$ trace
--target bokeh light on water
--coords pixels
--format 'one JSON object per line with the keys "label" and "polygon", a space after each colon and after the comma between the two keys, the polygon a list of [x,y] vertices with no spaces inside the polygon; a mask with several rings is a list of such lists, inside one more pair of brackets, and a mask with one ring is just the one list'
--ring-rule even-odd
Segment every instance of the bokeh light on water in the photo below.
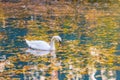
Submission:
{"label": "bokeh light on water", "polygon": [[[48,1],[42,0],[30,0],[26,1],[18,0],[11,0],[9,1],[5,0],[1,0],[0,5],[0,12],[1,10],[0,17],[0,80],[57,80],[110,80],[108,79],[115,80],[120,80],[120,70],[119,72],[120,66],[120,42],[119,44],[120,36],[119,37],[120,30],[120,26],[119,20],[120,22],[119,12],[120,14],[119,7],[120,1],[118,0],[115,1],[109,0],[102,1],[98,0],[63,0],[59,1],[55,0]],[[56,59],[49,54],[45,56],[36,56],[32,54],[26,52],[28,46],[25,41],[25,39],[32,40],[43,40],[49,42],[54,35],[59,35],[63,39],[62,46],[59,46],[59,43],[56,43]],[[43,51],[42,53],[48,53]]]}

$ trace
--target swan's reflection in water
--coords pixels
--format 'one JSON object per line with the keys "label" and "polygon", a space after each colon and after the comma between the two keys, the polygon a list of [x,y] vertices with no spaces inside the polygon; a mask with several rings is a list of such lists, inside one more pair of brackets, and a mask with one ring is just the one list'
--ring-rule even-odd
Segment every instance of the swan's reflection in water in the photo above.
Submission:
{"label": "swan's reflection in water", "polygon": [[49,54],[51,54],[51,57],[52,55],[55,59],[56,57],[56,55],[55,50],[51,51],[52,50],[39,50],[27,49],[26,52],[34,55],[35,56],[45,56]]}
{"label": "swan's reflection in water", "polygon": [[39,51],[41,50],[37,51],[31,49],[31,51],[29,48],[28,52],[32,53],[33,55],[39,58],[40,56],[41,60],[43,58],[49,58],[47,57],[49,53],[50,55],[50,57],[48,63],[49,61],[50,65],[47,65],[47,64],[43,62],[44,63],[40,62],[41,63],[37,62],[30,62],[28,63],[29,69],[28,71],[24,72],[24,80],[59,80],[58,77],[58,69],[61,65],[61,62],[57,61],[56,55],[55,51]]}

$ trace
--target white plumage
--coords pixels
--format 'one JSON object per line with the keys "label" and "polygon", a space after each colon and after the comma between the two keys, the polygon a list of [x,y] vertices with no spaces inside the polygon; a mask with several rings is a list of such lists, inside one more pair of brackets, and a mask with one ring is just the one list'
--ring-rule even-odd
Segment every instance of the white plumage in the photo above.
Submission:
{"label": "white plumage", "polygon": [[44,50],[50,50],[50,46],[47,42],[43,41],[39,41],[35,40],[36,41],[31,40],[31,41],[26,40],[27,45],[31,48],[33,49]]}
{"label": "white plumage", "polygon": [[45,55],[51,52],[51,51],[55,51],[55,41],[57,41],[61,42],[62,40],[60,36],[53,36],[51,40],[50,44],[44,41],[40,40],[34,40],[28,41],[30,40],[25,39],[27,44],[29,47],[30,48],[27,50],[25,51],[31,53],[38,56],[43,55]]}

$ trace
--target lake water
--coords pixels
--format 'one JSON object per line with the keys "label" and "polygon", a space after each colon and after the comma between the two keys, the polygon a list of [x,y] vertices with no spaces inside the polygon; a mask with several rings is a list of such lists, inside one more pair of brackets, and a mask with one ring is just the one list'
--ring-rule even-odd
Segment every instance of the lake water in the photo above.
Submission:
{"label": "lake water", "polygon": [[[92,59],[95,57],[88,57],[89,55],[82,54],[81,52],[74,53],[73,52],[73,51],[69,51],[69,47],[67,51],[65,47],[68,45],[64,45],[68,42],[70,45],[75,44],[74,41],[74,40],[78,40],[77,36],[73,34],[65,34],[61,33],[59,34],[62,38],[64,40],[63,45],[62,47],[57,46],[57,50],[58,49],[55,53],[56,54],[56,58],[53,57],[49,54],[47,56],[43,56],[43,57],[33,55],[29,53],[26,53],[25,51],[28,47],[25,41],[25,36],[26,36],[28,32],[28,28],[19,28],[11,27],[7,27],[5,28],[1,28],[0,31],[2,35],[2,37],[0,43],[1,49],[0,53],[1,57],[1,63],[4,58],[2,58],[3,55],[7,57],[6,58],[8,61],[9,59],[11,63],[9,64],[7,64],[6,68],[0,74],[1,77],[0,78],[2,80],[7,80],[5,79],[11,80],[15,79],[16,80],[93,80],[93,76],[94,78],[95,76],[96,80],[103,80],[105,79],[102,79],[104,74],[107,78],[105,80],[106,80],[112,77],[114,78],[111,80],[120,80],[120,72],[118,69],[117,71],[108,69],[111,68],[107,66],[103,68],[100,63],[95,60],[98,58]],[[76,48],[80,47],[79,45],[82,45],[86,43],[83,43],[85,42],[81,43],[80,44],[75,46],[76,51],[74,51],[75,52],[79,49]],[[87,37],[83,36],[82,35],[81,39],[85,39]],[[40,53],[49,53],[43,51],[43,52]],[[118,51],[120,49],[119,45],[118,47]],[[91,59],[92,62],[88,63]],[[101,76],[102,72],[100,71],[104,71],[103,72],[103,75],[102,74]],[[72,44],[70,43],[69,43],[71,40]],[[115,54],[119,54],[119,51],[118,53]],[[83,62],[80,61],[84,60],[83,61]],[[69,46],[72,47],[74,46]],[[95,61],[95,65],[94,63]],[[119,65],[118,63],[117,65]]]}
{"label": "lake water", "polygon": [[[120,80],[120,13],[119,7],[120,3],[120,0],[0,0],[0,80]],[[28,47],[27,43],[26,43],[25,39],[30,40],[42,40],[52,44],[54,44],[50,41],[55,40],[55,45],[56,50],[44,51],[46,50],[39,50],[32,47]],[[59,36],[63,39],[61,43],[58,42],[59,37],[52,39],[53,36]],[[43,48],[45,46],[36,46]],[[38,45],[40,44],[35,44]]]}

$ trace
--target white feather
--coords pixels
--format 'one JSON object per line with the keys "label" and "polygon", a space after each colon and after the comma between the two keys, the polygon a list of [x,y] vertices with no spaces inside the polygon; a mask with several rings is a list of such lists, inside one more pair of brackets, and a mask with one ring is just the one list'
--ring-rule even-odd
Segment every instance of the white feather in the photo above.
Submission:
{"label": "white feather", "polygon": [[[51,53],[51,51],[55,51],[55,40],[58,41],[62,41],[61,37],[57,36],[53,36],[49,45],[47,42],[39,40],[32,40],[30,41],[26,39],[25,40],[27,44],[30,48],[25,51],[35,55],[36,56],[40,56],[45,55],[49,53]],[[54,53],[51,54],[53,55],[51,56],[56,57],[56,54]]]}
{"label": "white feather", "polygon": [[26,42],[30,48],[41,50],[50,50],[50,46],[47,42],[38,40],[32,41],[30,41],[26,40]]}

